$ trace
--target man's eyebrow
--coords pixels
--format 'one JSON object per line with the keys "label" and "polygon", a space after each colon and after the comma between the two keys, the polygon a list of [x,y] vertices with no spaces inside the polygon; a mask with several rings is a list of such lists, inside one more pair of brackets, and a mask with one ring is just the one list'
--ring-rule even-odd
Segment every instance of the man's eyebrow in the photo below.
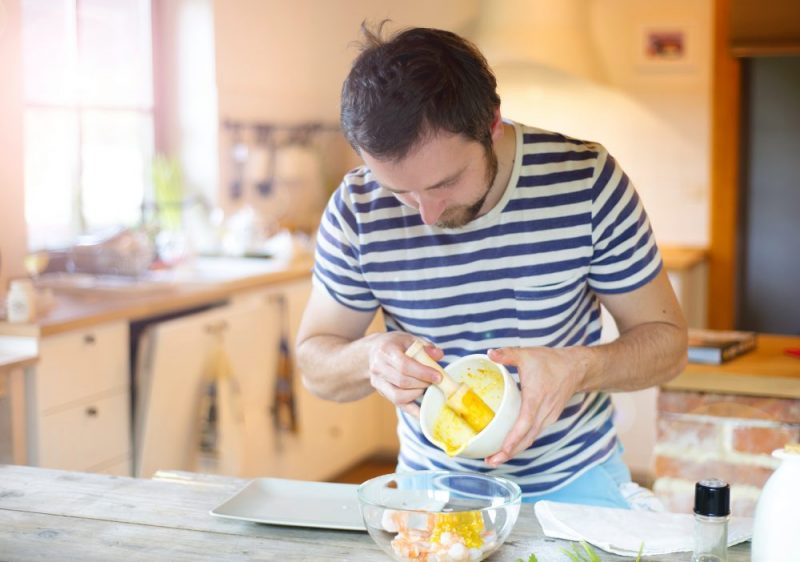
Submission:
{"label": "man's eyebrow", "polygon": [[[448,176],[436,183],[427,187],[423,191],[435,189],[453,181],[459,177],[463,173],[467,166],[464,167],[449,176]],[[404,190],[395,189],[389,186],[384,183],[381,183],[381,186],[391,192],[397,194],[403,194],[408,192]]]}

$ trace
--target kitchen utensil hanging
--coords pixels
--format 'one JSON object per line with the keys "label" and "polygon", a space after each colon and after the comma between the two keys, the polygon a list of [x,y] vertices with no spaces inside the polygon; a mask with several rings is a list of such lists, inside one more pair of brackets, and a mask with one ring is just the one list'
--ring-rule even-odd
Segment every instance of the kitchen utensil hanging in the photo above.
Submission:
{"label": "kitchen utensil hanging", "polygon": [[226,126],[231,129],[232,133],[231,155],[232,167],[232,179],[230,185],[229,197],[233,200],[237,200],[241,198],[244,192],[245,174],[245,170],[248,158],[249,150],[248,146],[243,138],[243,126],[240,124],[230,124],[226,123]]}
{"label": "kitchen utensil hanging", "polygon": [[289,342],[288,305],[284,296],[278,295],[273,299],[277,306],[280,324],[280,334],[274,396],[272,411],[273,423],[275,430],[278,435],[285,432],[294,433],[298,431],[298,422],[296,412],[293,379],[293,373],[294,367]]}
{"label": "kitchen utensil hanging", "polygon": [[240,385],[234,373],[225,345],[224,336],[228,326],[226,322],[222,321],[206,326],[206,331],[212,335],[214,342],[206,372],[205,383],[199,407],[199,440],[198,445],[200,453],[217,461],[222,473],[237,474],[243,465],[243,451],[244,413]]}
{"label": "kitchen utensil hanging", "polygon": [[[323,133],[334,133],[340,130],[337,125],[313,122],[282,125],[273,123],[224,120],[223,127],[230,131],[231,145],[232,177],[229,188],[231,199],[238,200],[244,195],[247,178],[246,169],[251,156],[250,151],[251,147],[244,137],[249,130],[255,137],[255,145],[267,147],[267,163],[261,179],[256,181],[256,191],[262,198],[274,195],[276,179],[277,151],[279,147],[297,144],[304,146],[311,144],[312,138]],[[283,141],[279,143],[275,136],[280,136]]]}
{"label": "kitchen utensil hanging", "polygon": [[257,142],[259,146],[265,147],[267,155],[266,168],[263,172],[264,176],[256,184],[256,189],[259,196],[263,198],[270,196],[273,192],[275,187],[276,151],[277,149],[272,127],[263,125],[257,127]]}

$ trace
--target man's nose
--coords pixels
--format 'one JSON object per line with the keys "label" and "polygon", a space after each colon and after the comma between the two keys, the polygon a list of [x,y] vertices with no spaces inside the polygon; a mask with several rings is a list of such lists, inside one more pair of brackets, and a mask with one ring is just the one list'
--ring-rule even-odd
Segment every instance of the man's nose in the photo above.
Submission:
{"label": "man's nose", "polygon": [[432,198],[419,197],[418,200],[418,209],[424,223],[428,225],[433,225],[439,220],[446,207],[446,201]]}

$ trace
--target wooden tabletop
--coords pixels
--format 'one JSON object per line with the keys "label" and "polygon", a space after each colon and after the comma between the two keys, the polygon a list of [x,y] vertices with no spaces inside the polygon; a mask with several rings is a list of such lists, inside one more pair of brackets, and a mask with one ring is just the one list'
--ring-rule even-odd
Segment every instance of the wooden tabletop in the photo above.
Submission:
{"label": "wooden tabletop", "polygon": [[786,353],[786,349],[800,349],[800,337],[768,334],[758,334],[755,349],[720,365],[689,364],[681,375],[662,386],[672,390],[688,390],[759,396],[765,396],[800,399],[800,358]]}
{"label": "wooden tabletop", "polygon": [[[139,479],[7,465],[0,465],[0,558],[5,561],[51,560],[84,562],[118,560],[133,561],[182,561],[227,560],[331,561],[335,560],[372,561],[389,559],[365,532],[322,530],[259,524],[214,517],[208,512],[246,486],[247,481],[234,478],[176,472],[160,473],[153,479]],[[544,537],[530,504],[524,504],[511,536],[491,560],[495,562],[514,562],[521,557],[525,561],[534,552],[540,562],[561,561],[567,559],[560,549],[572,546],[567,542]],[[742,562],[749,559],[749,542],[729,549],[729,562]],[[690,552],[656,557],[664,561],[691,560]],[[601,553],[602,560],[625,560],[620,557]]]}

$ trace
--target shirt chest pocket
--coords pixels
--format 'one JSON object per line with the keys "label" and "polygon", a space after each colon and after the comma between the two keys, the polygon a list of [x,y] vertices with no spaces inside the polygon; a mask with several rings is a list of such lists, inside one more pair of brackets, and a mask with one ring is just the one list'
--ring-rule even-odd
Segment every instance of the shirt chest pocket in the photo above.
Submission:
{"label": "shirt chest pocket", "polygon": [[586,279],[582,276],[574,276],[550,284],[517,286],[515,290],[518,335],[522,346],[552,346],[561,343],[585,322],[584,316],[588,316],[588,303]]}

